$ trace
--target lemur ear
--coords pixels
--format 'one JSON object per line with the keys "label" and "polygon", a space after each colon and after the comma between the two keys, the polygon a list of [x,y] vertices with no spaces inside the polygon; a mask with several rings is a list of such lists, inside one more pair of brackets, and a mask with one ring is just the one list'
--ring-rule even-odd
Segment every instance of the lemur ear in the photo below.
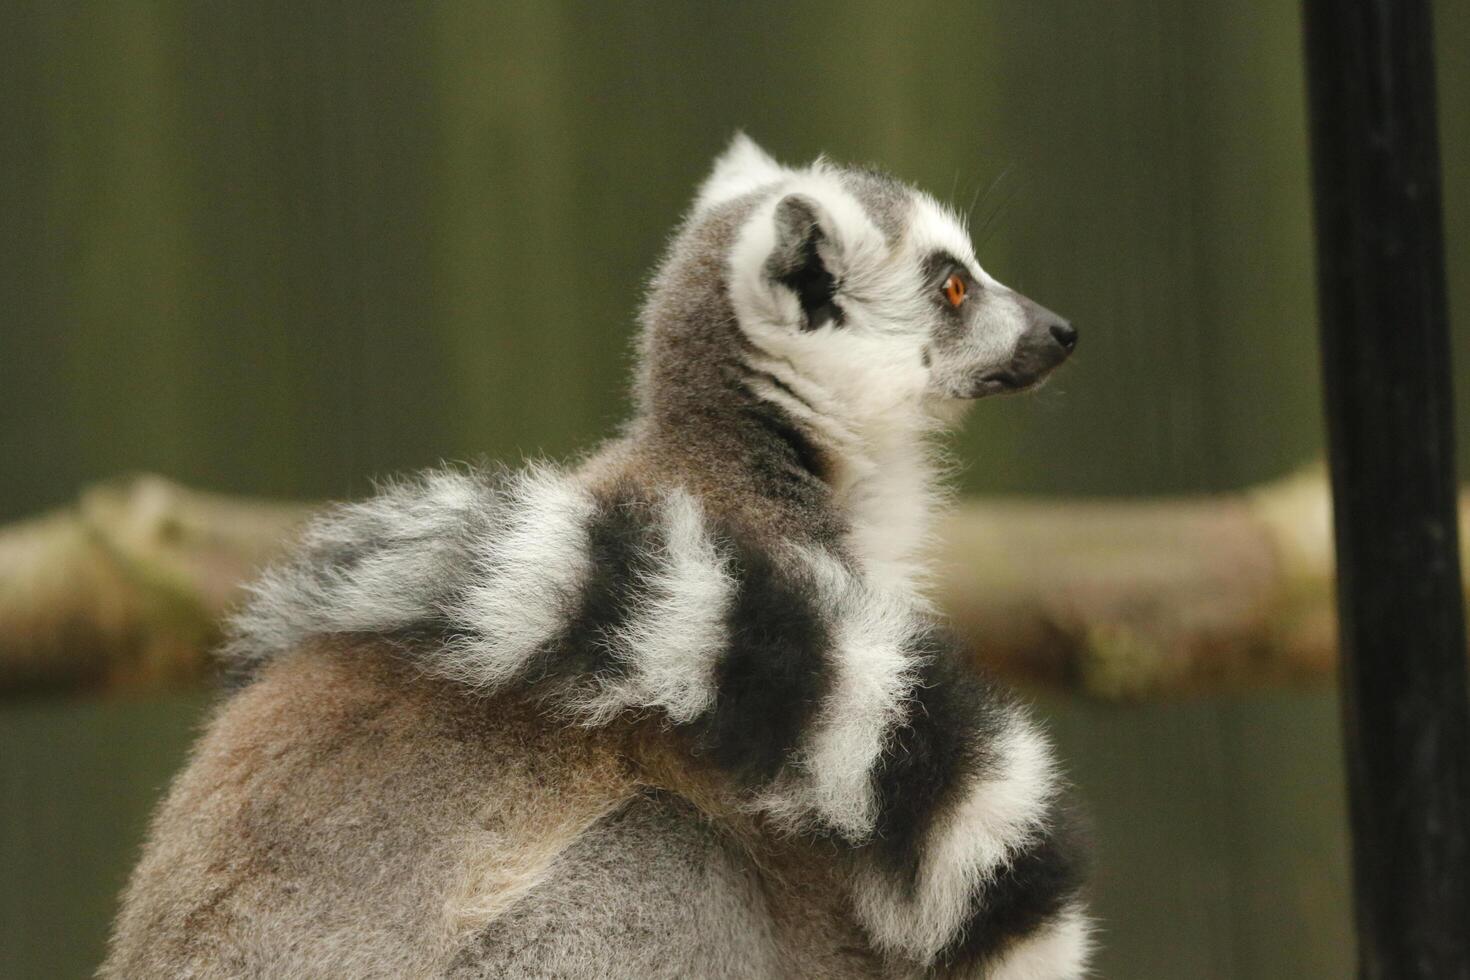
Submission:
{"label": "lemur ear", "polygon": [[723,153],[716,159],[712,172],[700,189],[695,206],[699,210],[737,197],[765,184],[774,182],[786,174],[785,169],[744,133],[737,131]]}
{"label": "lemur ear", "polygon": [[765,270],[770,279],[795,292],[804,313],[803,330],[814,330],[831,323],[840,327],[844,319],[843,311],[834,301],[837,282],[828,265],[828,258],[836,246],[827,230],[831,222],[814,199],[800,194],[790,194],[778,201],[774,212],[775,244],[765,264]]}

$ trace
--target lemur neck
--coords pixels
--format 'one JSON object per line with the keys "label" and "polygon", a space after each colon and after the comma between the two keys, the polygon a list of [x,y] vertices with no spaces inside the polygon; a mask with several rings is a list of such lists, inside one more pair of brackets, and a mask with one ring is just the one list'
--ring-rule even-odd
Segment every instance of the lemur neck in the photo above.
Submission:
{"label": "lemur neck", "polygon": [[822,477],[830,490],[832,504],[847,522],[849,547],[877,582],[910,592],[922,592],[928,561],[931,527],[940,497],[936,449],[929,440],[936,424],[920,403],[898,392],[875,389],[843,390],[804,373],[789,361],[748,347],[742,362],[748,389],[768,404],[786,412],[807,438],[820,448],[827,465]]}
{"label": "lemur neck", "polygon": [[926,590],[931,547],[932,524],[941,498],[932,451],[923,431],[915,431],[906,439],[894,433],[876,433],[857,450],[841,457],[831,477],[835,501],[848,518],[853,551],[862,558],[876,582],[910,593],[922,593]]}
{"label": "lemur neck", "polygon": [[777,539],[838,546],[860,564],[875,584],[920,598],[924,590],[931,523],[940,498],[934,452],[927,437],[932,426],[918,413],[865,421],[845,413],[817,387],[785,372],[777,374],[745,360],[726,364],[718,399],[706,388],[693,397],[668,403],[636,426],[630,436],[631,467],[619,468],[635,477],[680,483],[701,496],[711,508]]}

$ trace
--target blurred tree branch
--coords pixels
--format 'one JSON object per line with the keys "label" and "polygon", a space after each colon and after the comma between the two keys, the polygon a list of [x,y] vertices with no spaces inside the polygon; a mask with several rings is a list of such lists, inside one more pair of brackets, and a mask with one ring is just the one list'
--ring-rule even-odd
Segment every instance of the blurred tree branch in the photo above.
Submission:
{"label": "blurred tree branch", "polygon": [[[1330,513],[1325,476],[1313,467],[1285,480],[1236,494],[1178,499],[1099,501],[983,498],[962,503],[939,531],[938,598],[989,667],[1019,683],[1121,701],[1330,681],[1335,664],[1335,621],[1332,607]],[[0,692],[158,689],[199,684],[210,673],[209,650],[219,638],[219,621],[252,571],[278,551],[311,507],[201,493],[150,475],[108,482],[84,492],[74,506],[0,529]]]}
{"label": "blurred tree branch", "polygon": [[945,561],[938,578],[940,604],[993,670],[1024,685],[1080,692],[1108,700],[1136,700],[1332,682],[1335,676],[1336,640],[1330,498],[1324,469],[1314,466],[1280,481],[1237,493],[1189,498],[1104,501],[979,499],[960,507],[942,531]]}
{"label": "blurred tree branch", "polygon": [[262,502],[194,491],[153,475],[112,480],[84,491],[75,505],[0,529],[0,695],[34,691],[137,690],[195,685],[211,673],[209,652],[219,638],[219,622],[252,571],[278,551],[310,509],[308,505]]}

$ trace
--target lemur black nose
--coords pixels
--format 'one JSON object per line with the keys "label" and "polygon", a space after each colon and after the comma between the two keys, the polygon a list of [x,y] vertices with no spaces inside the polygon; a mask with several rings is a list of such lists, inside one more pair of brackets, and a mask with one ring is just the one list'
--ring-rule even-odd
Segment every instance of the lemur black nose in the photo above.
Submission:
{"label": "lemur black nose", "polygon": [[1076,329],[1066,322],[1059,322],[1051,325],[1050,330],[1051,335],[1061,347],[1070,352],[1076,346],[1078,335]]}

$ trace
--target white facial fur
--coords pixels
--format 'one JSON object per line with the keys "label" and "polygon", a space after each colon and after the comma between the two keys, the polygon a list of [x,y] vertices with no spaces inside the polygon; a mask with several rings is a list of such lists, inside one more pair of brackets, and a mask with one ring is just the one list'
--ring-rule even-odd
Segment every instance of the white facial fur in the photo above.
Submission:
{"label": "white facial fur", "polygon": [[[843,180],[843,170],[821,159],[801,169],[783,167],[741,133],[717,163],[695,205],[700,211],[759,189],[770,189],[745,225],[730,258],[731,299],[748,338],[784,370],[771,371],[834,421],[840,421],[860,435],[871,427],[912,429],[954,416],[953,400],[967,397],[971,378],[1009,363],[1027,323],[1023,309],[1010,292],[980,268],[962,220],[929,196],[910,189],[898,239],[890,242]],[[837,300],[845,316],[843,324],[803,330],[803,311],[795,292],[770,278],[765,264],[777,242],[776,210],[781,199],[796,193],[815,203],[824,235],[818,252],[838,283]],[[964,332],[955,331],[926,260],[942,250],[967,269],[977,286],[966,300],[968,319]]]}
{"label": "white facial fur", "polygon": [[[835,465],[828,478],[851,520],[853,549],[876,582],[918,598],[925,590],[927,537],[938,496],[935,457],[925,443],[924,434],[957,419],[973,395],[975,380],[1012,362],[1028,320],[1016,296],[981,270],[962,220],[926,194],[892,183],[883,222],[894,235],[887,236],[850,186],[853,174],[821,159],[803,169],[783,167],[741,133],[719,160],[696,200],[696,214],[756,191],[764,194],[742,228],[728,260],[729,294],[741,328],[756,352],[746,358],[751,367],[776,379],[777,385],[754,378],[752,387],[812,430],[831,450]],[[837,283],[835,297],[844,322],[808,329],[800,299],[792,288],[772,278],[767,263],[778,243],[777,208],[789,195],[800,195],[815,213],[822,233],[817,252]],[[932,259],[945,252],[971,274],[973,285],[961,317],[944,304]]]}

